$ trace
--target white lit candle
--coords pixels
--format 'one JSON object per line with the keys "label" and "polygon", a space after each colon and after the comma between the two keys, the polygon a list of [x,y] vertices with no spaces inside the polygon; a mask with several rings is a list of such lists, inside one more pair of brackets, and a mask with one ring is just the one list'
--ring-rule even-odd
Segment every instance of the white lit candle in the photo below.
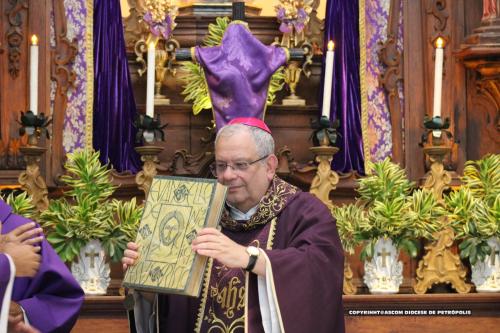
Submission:
{"label": "white lit candle", "polygon": [[435,45],[436,47],[435,55],[434,88],[433,114],[433,117],[441,117],[441,111],[442,89],[443,63],[444,55],[444,41],[440,36],[436,41]]}
{"label": "white lit candle", "polygon": [[38,53],[39,55],[38,46],[38,39],[36,35],[33,35],[31,39],[30,54],[30,89],[29,94],[30,92],[29,98],[30,104],[29,108],[35,115],[37,114],[38,90]]}
{"label": "white lit candle", "polygon": [[150,42],[148,46],[147,67],[147,83],[146,106],[146,115],[154,118],[154,95],[155,73],[155,42]]}
{"label": "white lit candle", "polygon": [[334,73],[333,75],[334,63],[334,41],[329,41],[328,45],[328,49],[326,55],[325,64],[324,87],[323,99],[322,112],[322,116],[329,118],[330,116],[330,109],[332,89],[332,84]]}

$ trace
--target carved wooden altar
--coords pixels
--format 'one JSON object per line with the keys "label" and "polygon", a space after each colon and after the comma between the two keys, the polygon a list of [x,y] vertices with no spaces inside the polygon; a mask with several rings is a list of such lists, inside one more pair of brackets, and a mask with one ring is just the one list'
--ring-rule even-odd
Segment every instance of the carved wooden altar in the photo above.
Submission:
{"label": "carved wooden altar", "polygon": [[[432,99],[431,85],[433,65],[433,48],[431,42],[437,34],[448,37],[450,47],[446,48],[445,61],[443,117],[450,117],[453,140],[450,152],[444,159],[445,169],[455,171],[453,177],[460,173],[465,160],[478,157],[487,151],[498,150],[498,99],[495,94],[496,82],[486,78],[494,76],[493,68],[499,68],[494,62],[488,65],[477,61],[480,48],[473,46],[479,33],[496,31],[498,16],[479,26],[483,12],[480,2],[459,2],[447,0],[403,2],[391,1],[390,18],[386,41],[381,45],[380,60],[388,66],[380,77],[380,83],[386,89],[393,127],[393,152],[395,159],[405,165],[411,180],[417,180],[427,172],[422,149],[419,145],[423,116],[430,107]],[[41,162],[40,172],[45,179],[51,193],[57,190],[57,178],[60,173],[63,158],[62,129],[67,100],[66,93],[76,78],[71,66],[77,51],[75,42],[67,39],[63,0],[46,1],[11,0],[0,3],[0,9],[7,19],[2,21],[0,48],[3,71],[0,75],[2,90],[0,94],[1,126],[0,167],[4,170],[0,178],[3,184],[16,184],[19,173],[26,167],[18,147],[23,144],[17,134],[18,126],[14,121],[27,104],[27,43],[28,31],[42,31],[41,40],[48,41],[50,28],[49,12],[54,11],[55,47],[51,48],[46,41],[40,45],[40,62],[41,66],[39,91],[41,111],[48,112],[50,104],[49,88],[52,81],[56,84],[52,132],[54,137],[40,144],[48,149]],[[307,101],[305,107],[270,107],[265,120],[272,122],[271,127],[277,126],[278,150],[287,146],[288,151],[281,161],[289,163],[292,172],[284,177],[308,189],[312,179],[308,167],[314,158],[308,151],[311,144],[308,140],[310,132],[309,119],[318,115],[317,97],[320,84],[321,60],[319,56],[313,59],[311,78],[300,80],[296,91]],[[182,163],[201,158],[198,154],[211,151],[197,140],[206,135],[204,128],[210,125],[210,114],[197,118],[190,115],[188,105],[183,104],[181,73],[176,77],[168,76],[162,91],[171,99],[172,106],[158,110],[166,121],[175,125],[167,129],[167,141],[159,162],[164,165],[172,165],[176,155],[175,164],[182,169]],[[141,111],[145,97],[145,77],[138,77],[133,45],[138,36],[136,1],[130,0],[131,15],[124,20],[135,99]],[[174,31],[174,36],[184,48],[200,44],[213,17],[207,16],[180,15],[177,19],[178,26]],[[248,16],[251,31],[264,43],[269,44],[279,37],[278,23],[274,17]],[[332,195],[352,200],[355,175],[340,175],[339,185]],[[317,43],[321,42],[321,21],[314,19],[309,38]],[[398,23],[402,14],[404,23],[404,53],[398,51],[396,41],[399,36]],[[115,180],[127,184],[134,185],[133,176],[116,175]],[[397,91],[398,83],[402,83],[405,97],[404,104],[398,104]],[[286,133],[286,128],[295,130],[301,141],[292,133]],[[457,59],[454,50],[464,50]],[[190,132],[178,135],[180,127]],[[6,159],[10,163],[8,168],[1,166]],[[281,103],[284,92],[278,96],[277,104]],[[193,173],[197,167],[193,164],[188,167]],[[291,115],[300,115],[298,120],[291,119]],[[476,69],[467,72],[464,65]],[[127,185],[119,193],[127,193]],[[141,193],[130,188],[131,193]],[[479,135],[486,128],[485,136]],[[465,35],[473,36],[466,41]]]}
{"label": "carved wooden altar", "polygon": [[[432,100],[433,54],[432,40],[439,34],[448,37],[450,47],[446,48],[443,102],[443,116],[451,119],[452,140],[449,153],[443,156],[443,169],[452,172],[455,181],[466,159],[477,159],[487,152],[500,151],[499,138],[500,87],[499,83],[498,6],[495,16],[481,22],[482,9],[480,1],[428,0],[399,2],[394,0],[391,4],[389,25],[386,41],[381,45],[379,57],[387,66],[380,76],[380,84],[386,90],[393,129],[393,156],[405,166],[411,180],[419,180],[427,171],[423,148],[419,146],[424,116],[430,108]],[[47,149],[40,163],[39,172],[48,185],[49,195],[59,196],[62,188],[57,182],[63,159],[62,132],[68,92],[76,78],[72,66],[77,50],[75,41],[68,40],[63,0],[42,1],[34,0],[11,0],[0,2],[0,11],[4,19],[0,20],[0,127],[1,131],[0,158],[0,185],[17,184],[18,175],[26,168],[20,148],[24,142],[17,135],[18,125],[14,121],[27,106],[27,44],[28,32],[43,31],[42,40],[47,41],[50,35],[50,13],[54,12],[55,47],[50,47],[47,42],[40,44],[40,63],[44,69],[39,74],[40,111],[47,113],[50,108],[50,84],[56,84],[53,114],[52,139],[41,141],[40,146]],[[160,115],[162,123],[169,123],[166,133],[166,141],[157,143],[163,150],[158,155],[158,174],[210,177],[208,166],[213,159],[213,148],[207,129],[211,124],[212,115],[208,110],[194,117],[190,105],[183,103],[181,76],[180,70],[176,77],[168,76],[162,91],[171,99],[172,105],[156,107],[155,111]],[[305,190],[309,190],[317,169],[313,153],[308,149],[312,146],[310,121],[319,115],[317,100],[320,87],[321,57],[316,56],[311,67],[311,78],[302,78],[297,87],[297,93],[307,101],[305,106],[280,106],[285,91],[280,94],[276,104],[266,110],[266,119],[276,139],[276,147],[280,162],[278,172],[280,176]],[[213,17],[206,16],[180,15],[174,35],[183,49],[200,44]],[[133,46],[137,36],[134,7],[132,14],[125,22],[125,32],[134,93],[139,112],[144,112],[146,78],[138,75]],[[264,43],[271,44],[280,35],[275,17],[250,16],[248,20],[252,32]],[[339,180],[330,196],[334,204],[352,202],[354,198],[357,174],[339,174]],[[122,186],[115,192],[118,197],[127,199],[133,196],[144,196],[135,181],[136,175],[113,173],[114,181]],[[403,257],[405,278],[401,290],[408,293],[412,290],[418,259]],[[360,292],[366,292],[360,279],[364,270],[357,254],[350,259],[354,284]],[[399,52],[396,46],[401,12],[405,26],[403,30],[404,52]],[[308,37],[321,45],[320,21],[315,20],[314,33]],[[402,105],[398,97],[398,84],[402,84],[405,98]]]}

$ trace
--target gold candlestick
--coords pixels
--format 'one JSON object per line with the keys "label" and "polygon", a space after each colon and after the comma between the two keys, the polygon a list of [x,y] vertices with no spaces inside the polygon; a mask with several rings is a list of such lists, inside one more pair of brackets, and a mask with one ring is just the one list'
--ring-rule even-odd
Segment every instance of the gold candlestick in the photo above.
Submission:
{"label": "gold candlestick", "polygon": [[346,257],[344,264],[344,274],[343,293],[346,295],[352,295],[356,294],[356,288],[353,283],[352,281],[353,277],[353,273],[348,261]]}
{"label": "gold candlestick", "polygon": [[285,83],[289,86],[290,90],[290,95],[284,98],[282,102],[283,105],[294,106],[303,106],[306,104],[304,99],[296,95],[296,88],[300,80],[302,70],[297,62],[293,61],[287,66],[284,73],[285,75]]}
{"label": "gold candlestick", "polygon": [[327,146],[324,141],[321,146],[315,147],[311,147],[310,150],[316,155],[315,159],[318,163],[317,172],[311,183],[310,192],[322,201],[328,208],[332,209],[332,204],[329,195],[331,191],[335,189],[339,181],[339,177],[337,173],[331,169],[331,162],[334,156],[339,150],[337,147]]}
{"label": "gold candlestick", "polygon": [[158,156],[164,149],[164,148],[158,146],[146,145],[147,146],[136,147],[135,150],[141,155],[141,159],[144,163],[143,166],[142,171],[138,172],[135,179],[137,184],[140,189],[144,191],[146,197],[147,197],[153,178],[157,173],[159,159]]}
{"label": "gold candlestick", "polygon": [[451,182],[452,178],[449,172],[444,169],[443,159],[451,152],[451,148],[443,145],[441,135],[435,138],[433,133],[432,136],[431,144],[424,147],[424,153],[429,156],[431,163],[430,170],[426,176],[426,179],[423,188],[432,191],[436,200],[441,201],[443,198],[443,191],[448,188],[448,187]]}
{"label": "gold candlestick", "polygon": [[162,49],[158,49],[155,53],[156,58],[155,61],[155,95],[154,97],[155,105],[170,105],[170,99],[165,96],[166,95],[161,94],[161,88],[165,79],[167,71],[166,62],[167,64],[168,56],[167,51]]}
{"label": "gold candlestick", "polygon": [[30,135],[29,140],[30,145],[25,147],[21,147],[20,150],[23,154],[26,162],[26,171],[24,171],[19,175],[18,180],[23,190],[25,190],[32,199],[32,202],[39,212],[41,212],[47,209],[49,204],[48,199],[48,191],[46,183],[40,172],[39,164],[42,156],[47,149],[30,144],[38,142],[37,141],[36,135]]}
{"label": "gold candlestick", "polygon": [[426,253],[424,257],[420,260],[416,274],[416,283],[413,289],[418,294],[423,294],[436,283],[450,283],[458,293],[470,293],[471,285],[465,282],[466,270],[461,261],[458,255],[453,253],[451,249],[455,237],[451,227],[439,232],[435,242],[425,247]]}

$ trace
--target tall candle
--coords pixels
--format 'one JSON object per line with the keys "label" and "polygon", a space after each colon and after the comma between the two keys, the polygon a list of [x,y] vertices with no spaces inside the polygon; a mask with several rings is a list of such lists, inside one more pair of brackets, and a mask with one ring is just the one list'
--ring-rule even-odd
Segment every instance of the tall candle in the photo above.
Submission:
{"label": "tall candle", "polygon": [[433,113],[433,117],[440,117],[441,115],[442,86],[443,67],[444,51],[444,41],[440,36],[436,41],[435,45],[436,47],[435,53],[434,90]]}
{"label": "tall candle", "polygon": [[38,53],[39,55],[38,46],[38,39],[36,35],[33,35],[31,39],[30,54],[30,80],[29,87],[30,85],[29,98],[30,104],[29,108],[35,115],[37,114],[38,98]]}
{"label": "tall candle", "polygon": [[150,42],[148,46],[147,67],[147,83],[146,106],[146,115],[154,118],[154,95],[155,73],[155,42]]}
{"label": "tall candle", "polygon": [[334,64],[334,41],[329,41],[328,45],[328,49],[326,53],[325,65],[324,86],[323,99],[322,112],[322,116],[329,118],[330,116],[330,109],[332,89],[332,85]]}

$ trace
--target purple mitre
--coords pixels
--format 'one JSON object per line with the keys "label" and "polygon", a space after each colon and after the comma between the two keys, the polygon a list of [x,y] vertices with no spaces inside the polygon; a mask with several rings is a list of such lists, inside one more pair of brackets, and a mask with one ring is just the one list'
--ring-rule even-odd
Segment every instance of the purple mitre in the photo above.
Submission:
{"label": "purple mitre", "polygon": [[234,118],[241,117],[251,117],[263,119],[265,110],[268,90],[271,77],[278,68],[286,63],[288,56],[284,48],[273,46],[266,46],[251,34],[245,22],[239,21],[234,21],[228,25],[224,34],[221,45],[213,47],[195,47],[195,53],[196,59],[204,69],[206,81],[208,86],[217,130],[221,128]]}

